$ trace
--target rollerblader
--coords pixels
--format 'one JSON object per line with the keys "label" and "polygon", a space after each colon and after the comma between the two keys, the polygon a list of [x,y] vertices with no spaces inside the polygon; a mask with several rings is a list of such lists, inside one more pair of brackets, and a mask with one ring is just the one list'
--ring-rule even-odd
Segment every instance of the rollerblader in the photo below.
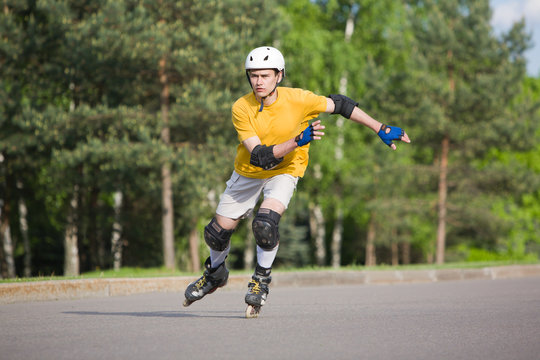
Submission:
{"label": "rollerblader", "polygon": [[225,260],[230,250],[230,238],[240,221],[250,215],[255,208],[262,192],[263,200],[253,219],[252,228],[257,247],[257,264],[244,299],[247,305],[246,317],[251,318],[257,317],[268,296],[272,265],[276,257],[280,242],[279,223],[292,197],[299,179],[303,176],[308,164],[310,141],[322,139],[324,127],[316,117],[323,112],[341,115],[373,130],[383,142],[395,150],[396,146],[393,141],[411,142],[408,136],[401,128],[385,125],[374,119],[357,107],[358,103],[343,95],[320,96],[306,90],[278,86],[285,76],[285,61],[280,51],[272,47],[265,46],[251,50],[245,61],[246,76],[253,91],[236,100],[232,108],[232,119],[239,141],[233,172],[222,195],[214,217],[205,228],[204,237],[210,251],[210,257],[206,260],[204,274],[200,279],[190,284],[185,292],[186,306],[225,285],[228,274],[225,265]]}

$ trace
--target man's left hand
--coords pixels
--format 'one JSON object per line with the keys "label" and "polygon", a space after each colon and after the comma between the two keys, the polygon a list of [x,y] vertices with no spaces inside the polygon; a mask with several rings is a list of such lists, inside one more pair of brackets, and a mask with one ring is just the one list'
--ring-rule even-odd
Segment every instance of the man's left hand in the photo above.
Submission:
{"label": "man's left hand", "polygon": [[323,135],[324,137],[324,132],[318,131],[326,128],[322,125],[320,120],[316,120],[311,124],[295,138],[295,140],[298,146],[303,146],[307,144],[313,140],[320,140]]}
{"label": "man's left hand", "polygon": [[378,134],[382,141],[389,146],[394,150],[396,150],[396,146],[392,141],[403,141],[409,143],[411,142],[408,136],[404,131],[404,130],[398,127],[382,124]]}

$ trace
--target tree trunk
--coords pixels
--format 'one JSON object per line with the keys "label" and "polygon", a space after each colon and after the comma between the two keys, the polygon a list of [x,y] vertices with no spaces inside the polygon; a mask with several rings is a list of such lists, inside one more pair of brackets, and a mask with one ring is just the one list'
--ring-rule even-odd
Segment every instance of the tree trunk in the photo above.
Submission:
{"label": "tree trunk", "polygon": [[113,258],[113,267],[115,271],[119,271],[122,265],[122,250],[123,250],[121,238],[122,236],[122,226],[120,222],[120,216],[123,199],[123,195],[121,191],[116,191],[114,194],[114,215],[115,213],[111,241],[111,250]]}
{"label": "tree trunk", "polygon": [[392,242],[391,245],[391,262],[393,266],[395,266],[399,265],[399,244],[396,242]]}
{"label": "tree trunk", "polygon": [[6,269],[6,277],[9,279],[13,279],[17,276],[17,272],[15,270],[15,261],[13,257],[13,243],[11,239],[11,231],[9,225],[3,222],[0,228],[1,234],[3,246],[2,247]]}
{"label": "tree trunk", "polygon": [[336,208],[336,217],[332,237],[332,268],[339,268],[341,264],[341,246],[342,242],[343,222],[343,211],[341,207]]}
{"label": "tree trunk", "polygon": [[[163,242],[164,264],[167,269],[175,270],[174,232],[174,213],[172,187],[172,183],[170,169],[170,163],[166,161],[162,167],[162,210]],[[170,144],[170,132],[168,115],[170,106],[169,101],[169,90],[168,77],[166,71],[166,61],[163,57],[159,63],[159,69],[160,81],[162,86],[161,97],[161,110],[162,126],[161,139],[168,147]]]}
{"label": "tree trunk", "polygon": [[0,233],[0,279],[3,279],[8,277],[6,264],[4,259],[3,242],[3,237]]}
{"label": "tree trunk", "polygon": [[403,265],[407,265],[410,264],[411,259],[410,258],[410,242],[406,241],[402,243],[402,263]]}
{"label": "tree trunk", "polygon": [[[443,264],[445,260],[446,226],[447,206],[447,195],[448,187],[447,183],[448,167],[448,158],[450,143],[450,139],[448,134],[446,134],[443,139],[441,145],[439,182],[438,201],[438,224],[437,235],[436,258],[436,264]],[[452,104],[454,100],[455,88],[454,68],[452,60],[453,58],[453,51],[449,50],[447,53],[447,62],[448,60],[447,71],[450,91],[448,104]]]}
{"label": "tree trunk", "polygon": [[320,204],[312,204],[310,207],[310,212],[311,214],[309,222],[311,235],[315,238],[314,242],[315,248],[315,258],[317,266],[324,266],[326,263],[325,230],[325,222],[323,213]]}
{"label": "tree trunk", "polygon": [[443,264],[445,255],[446,230],[447,198],[447,181],[448,163],[449,141],[448,136],[445,136],[442,142],[441,149],[439,179],[438,204],[438,223],[437,236],[436,259],[437,264]]}
{"label": "tree trunk", "polygon": [[426,262],[429,264],[433,264],[434,258],[433,250],[432,252],[431,250],[427,253],[426,258]]}
{"label": "tree trunk", "polygon": [[375,227],[376,223],[375,219],[375,215],[376,214],[372,213],[369,220],[366,244],[366,253],[365,266],[376,266],[375,239],[376,235],[376,231]]}
{"label": "tree trunk", "polygon": [[23,272],[25,277],[31,277],[32,271],[32,267],[31,260],[32,256],[30,242],[28,234],[27,209],[26,203],[22,197],[19,200],[19,222],[24,251],[24,268]]}
{"label": "tree trunk", "polygon": [[164,164],[162,168],[162,207],[163,213],[162,217],[163,233],[163,241],[164,263],[165,267],[172,270],[175,268],[174,238],[174,234],[173,223],[174,219],[173,214],[172,185],[170,170],[170,166],[168,164]]}
{"label": "tree trunk", "polygon": [[[336,268],[340,266],[341,262],[341,250],[343,226],[343,211],[341,202],[342,194],[339,190],[336,205],[336,218],[332,238],[332,267]],[[339,116],[336,121],[337,129],[337,143],[335,149],[335,153],[336,163],[339,164],[343,158],[344,134],[344,128],[343,130],[345,119],[341,116]],[[346,23],[345,34],[345,42],[349,43],[354,31],[354,12],[352,6],[350,13]],[[348,76],[345,71],[340,80],[340,85],[339,89],[341,94],[346,95],[347,91]]]}
{"label": "tree trunk", "polygon": [[9,222],[10,207],[8,201],[4,201],[0,200],[0,239],[2,239],[3,251],[4,258],[6,270],[6,278],[16,278],[16,271],[13,253],[13,244],[11,236],[11,232]]}
{"label": "tree trunk", "polygon": [[391,255],[391,260],[392,266],[398,266],[399,264],[399,244],[397,241],[397,231],[395,228],[392,230]]}
{"label": "tree trunk", "polygon": [[196,224],[198,223],[195,221],[194,225],[189,235],[189,243],[191,263],[191,271],[195,273],[200,273],[200,268],[199,245],[199,235],[198,230]]}
{"label": "tree trunk", "polygon": [[99,191],[96,186],[92,186],[90,192],[90,196],[89,203],[90,201],[89,211],[87,216],[88,226],[88,231],[85,231],[86,237],[89,241],[90,247],[90,265],[91,269],[102,269],[105,267],[101,264],[101,260],[99,255],[98,224],[98,220],[97,219]]}
{"label": "tree trunk", "polygon": [[64,259],[64,276],[78,276],[80,273],[78,246],[78,231],[77,222],[78,200],[78,186],[75,185],[67,216],[67,224],[64,237],[64,248],[65,252]]}

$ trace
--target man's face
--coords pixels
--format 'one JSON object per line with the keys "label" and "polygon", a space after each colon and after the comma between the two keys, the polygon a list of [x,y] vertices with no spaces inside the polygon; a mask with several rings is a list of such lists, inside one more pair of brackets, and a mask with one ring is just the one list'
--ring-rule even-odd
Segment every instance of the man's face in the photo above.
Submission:
{"label": "man's face", "polygon": [[250,70],[249,75],[250,81],[254,92],[256,96],[260,97],[264,97],[269,95],[273,91],[277,84],[281,79],[281,72],[278,72],[273,69],[261,69],[259,70]]}

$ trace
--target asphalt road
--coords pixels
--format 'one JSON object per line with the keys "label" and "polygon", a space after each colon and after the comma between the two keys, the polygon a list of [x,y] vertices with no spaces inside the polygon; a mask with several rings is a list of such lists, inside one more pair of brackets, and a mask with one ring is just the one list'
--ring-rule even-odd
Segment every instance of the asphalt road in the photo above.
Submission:
{"label": "asphalt road", "polygon": [[0,359],[218,359],[416,359],[528,359],[540,359],[540,277],[502,280],[477,280],[415,284],[304,287],[298,288],[279,287],[271,290],[268,301],[258,319],[244,319],[243,291],[222,289],[187,308],[181,306],[183,294],[160,293],[92,299],[22,303],[0,305]]}

